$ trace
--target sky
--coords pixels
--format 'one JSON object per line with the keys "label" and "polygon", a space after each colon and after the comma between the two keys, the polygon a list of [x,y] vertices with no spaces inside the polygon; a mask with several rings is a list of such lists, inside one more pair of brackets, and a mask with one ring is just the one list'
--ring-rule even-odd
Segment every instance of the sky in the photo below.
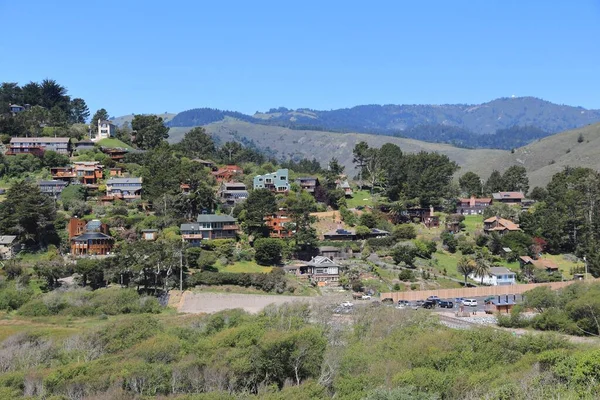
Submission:
{"label": "sky", "polygon": [[84,98],[92,112],[105,107],[111,116],[139,113],[178,112],[202,106],[251,113],[280,107],[327,110],[365,104],[418,104],[481,103],[500,97],[535,96],[557,103],[600,109],[600,0],[556,1],[521,0],[439,1],[242,1],[64,0],[53,2],[45,0],[14,1],[0,0],[0,17],[3,34],[0,38],[0,82],[24,83],[50,78],[67,87],[71,96]]}

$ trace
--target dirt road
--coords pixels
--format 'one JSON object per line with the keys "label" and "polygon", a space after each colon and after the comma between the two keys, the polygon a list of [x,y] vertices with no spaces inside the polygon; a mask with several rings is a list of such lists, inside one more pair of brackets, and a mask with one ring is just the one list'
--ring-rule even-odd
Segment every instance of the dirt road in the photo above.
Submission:
{"label": "dirt road", "polygon": [[265,307],[271,304],[281,304],[291,302],[307,302],[316,301],[317,297],[284,296],[223,293],[199,293],[185,292],[178,308],[179,311],[185,313],[211,313],[229,309],[241,308],[250,313],[258,313]]}

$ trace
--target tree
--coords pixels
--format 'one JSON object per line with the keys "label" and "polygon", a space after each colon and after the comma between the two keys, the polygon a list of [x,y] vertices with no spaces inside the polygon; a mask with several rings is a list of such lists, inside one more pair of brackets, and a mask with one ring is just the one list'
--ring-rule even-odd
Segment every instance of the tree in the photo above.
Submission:
{"label": "tree", "polygon": [[486,182],[484,188],[485,193],[489,195],[505,190],[505,185],[502,176],[498,170],[494,170]]}
{"label": "tree", "polygon": [[109,119],[109,115],[106,109],[102,108],[98,110],[97,110],[93,116],[91,122],[92,127],[96,127],[97,130],[98,120],[100,120],[105,121]]}
{"label": "tree", "polygon": [[191,157],[204,158],[213,158],[216,154],[216,148],[211,136],[207,133],[205,129],[201,127],[195,127],[186,133],[181,141],[177,146],[183,153]]}
{"label": "tree", "polygon": [[369,212],[365,212],[363,213],[362,213],[359,219],[359,225],[365,226],[369,228],[375,228],[377,225],[377,220],[374,214]]}
{"label": "tree", "polygon": [[408,266],[413,266],[416,255],[415,249],[411,246],[403,245],[395,247],[392,251],[392,255],[393,259],[396,264],[404,263]]}
{"label": "tree", "polygon": [[488,275],[490,271],[491,266],[487,259],[481,254],[478,254],[475,259],[474,268],[474,274],[481,277],[481,283],[483,286],[484,277]]}
{"label": "tree", "polygon": [[459,260],[457,264],[457,270],[460,274],[464,276],[464,282],[466,287],[467,283],[467,277],[475,271],[475,265],[474,260],[468,257],[464,256],[459,259]]}
{"label": "tree", "polygon": [[459,178],[459,185],[462,192],[468,197],[473,196],[477,196],[481,195],[482,191],[482,184],[481,179],[476,173],[472,172],[467,172]]}
{"label": "tree", "polygon": [[47,150],[49,151],[45,151],[42,158],[44,166],[49,168],[65,166],[69,164],[70,160],[68,156],[61,154],[51,150]]}
{"label": "tree", "polygon": [[40,85],[40,95],[41,97],[39,105],[49,110],[55,107],[60,108],[67,116],[70,106],[70,98],[67,94],[67,89],[59,84],[54,80],[50,79],[44,79]]}
{"label": "tree", "polygon": [[163,140],[168,138],[169,128],[164,125],[162,118],[155,115],[135,115],[131,124],[135,134],[134,143],[141,149],[153,149],[160,145]]}
{"label": "tree", "polygon": [[525,308],[535,309],[538,313],[542,313],[549,308],[558,306],[558,297],[555,291],[551,290],[551,288],[547,286],[540,286],[528,291],[523,294]]}
{"label": "tree", "polygon": [[309,255],[316,251],[317,240],[316,231],[312,224],[316,221],[315,217],[310,214],[316,210],[316,203],[314,197],[305,191],[294,192],[290,191],[283,204],[296,228],[296,233],[294,236],[296,251]]}
{"label": "tree", "polygon": [[76,98],[71,101],[70,111],[71,111],[69,119],[70,123],[80,123],[82,124],[86,122],[90,115],[90,112],[84,100],[80,98]]}
{"label": "tree", "polygon": [[360,238],[364,238],[368,236],[371,232],[371,230],[369,227],[362,225],[358,225],[360,226],[357,226],[355,231],[356,235]]}
{"label": "tree", "polygon": [[268,236],[268,229],[264,225],[264,217],[277,211],[277,205],[275,195],[267,189],[258,189],[250,192],[248,198],[243,205],[243,209],[245,210],[244,222],[243,226],[247,233],[252,234],[259,234],[263,236]]}
{"label": "tree", "polygon": [[84,259],[78,259],[75,265],[74,272],[80,275],[80,281],[82,286],[86,287],[89,281],[90,286],[94,289],[96,289],[104,285],[104,279],[103,268],[102,264],[99,260],[83,258]]}
{"label": "tree", "polygon": [[58,240],[53,223],[56,215],[55,208],[50,197],[41,193],[39,187],[31,182],[24,181],[14,183],[8,190],[6,194],[6,198],[0,205],[0,233],[5,234],[10,234],[18,236],[20,241],[25,242],[29,242],[35,246],[44,246],[51,243],[57,243]]}
{"label": "tree", "polygon": [[355,145],[353,152],[353,162],[359,170],[359,186],[362,191],[363,185],[363,169],[365,168],[368,156],[369,147],[367,143],[362,141]]}
{"label": "tree", "polygon": [[144,166],[141,173],[144,183],[144,197],[154,200],[161,196],[168,194],[174,195],[180,193],[181,175],[181,161],[172,153],[167,143],[160,146],[149,151],[145,154]]}
{"label": "tree", "polygon": [[85,201],[87,197],[87,187],[83,185],[70,185],[63,189],[61,193],[60,199],[66,211],[71,206],[77,202]]}
{"label": "tree", "polygon": [[281,260],[282,243],[279,239],[269,238],[261,238],[254,241],[255,256],[255,260],[259,265],[270,266],[279,264]]}
{"label": "tree", "polygon": [[506,170],[502,176],[502,180],[504,184],[504,191],[519,191],[525,194],[529,191],[529,181],[525,167],[521,166],[511,166]]}

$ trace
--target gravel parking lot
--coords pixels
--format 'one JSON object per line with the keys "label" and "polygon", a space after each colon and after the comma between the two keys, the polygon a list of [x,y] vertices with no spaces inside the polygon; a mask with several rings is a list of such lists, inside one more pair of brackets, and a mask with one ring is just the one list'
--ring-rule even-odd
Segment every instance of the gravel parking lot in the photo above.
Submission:
{"label": "gravel parking lot", "polygon": [[185,292],[178,311],[185,313],[212,313],[228,309],[233,309],[240,308],[251,313],[257,313],[270,304],[274,304],[278,305],[290,302],[314,302],[318,297],[285,296],[271,295],[238,294],[230,293],[201,293]]}

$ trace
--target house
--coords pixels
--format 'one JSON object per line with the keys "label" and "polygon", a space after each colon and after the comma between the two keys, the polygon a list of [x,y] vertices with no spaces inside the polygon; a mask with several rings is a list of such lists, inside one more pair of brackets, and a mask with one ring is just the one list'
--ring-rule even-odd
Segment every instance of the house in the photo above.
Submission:
{"label": "house", "polygon": [[299,262],[284,266],[283,269],[287,272],[295,275],[301,278],[307,278],[314,284],[320,286],[326,286],[330,285],[335,286],[339,285],[340,270],[341,268],[338,264],[334,263],[330,258],[322,256],[317,256],[312,258],[309,262]]}
{"label": "house", "polygon": [[[71,218],[67,226],[69,240],[74,237],[79,236],[85,233],[88,222],[85,220],[77,218]],[[103,223],[95,224],[98,231],[106,235],[110,234],[108,225]]]}
{"label": "house", "polygon": [[283,193],[288,192],[290,188],[288,177],[289,172],[288,169],[279,169],[275,172],[262,175],[258,175],[254,177],[253,182],[253,187],[256,191],[256,189],[267,189],[272,192]]}
{"label": "house", "polygon": [[94,142],[90,140],[81,140],[83,141],[79,141],[74,144],[75,150],[80,152],[83,151],[92,150],[96,147],[95,146]]}
{"label": "house", "polygon": [[457,210],[458,213],[464,215],[477,215],[482,214],[484,210],[492,204],[492,198],[476,198],[472,196],[469,198],[463,198],[459,199]]}
{"label": "house", "polygon": [[484,232],[487,234],[491,234],[492,232],[496,232],[502,235],[508,232],[521,231],[521,230],[518,224],[516,224],[509,220],[495,216],[484,220]]}
{"label": "house", "polygon": [[96,185],[103,176],[103,166],[97,161],[78,161],[80,162],[75,162],[71,165],[66,167],[55,167],[50,169],[53,179],[58,180],[63,180],[69,182],[79,182],[85,185]]}
{"label": "house", "polygon": [[7,235],[0,235],[0,260],[13,258],[12,257],[16,254],[18,250],[18,246],[16,240],[17,236]]}
{"label": "house", "polygon": [[142,239],[148,241],[154,241],[157,239],[158,235],[158,230],[156,229],[145,229],[141,231],[142,235]]}
{"label": "house", "polygon": [[183,183],[181,184],[180,185],[180,189],[181,193],[185,194],[189,194],[191,191],[191,186],[189,184]]}
{"label": "house", "polygon": [[26,104],[23,106],[15,104],[9,104],[9,109],[10,111],[13,115],[24,111],[28,109],[29,109],[29,104]]}
{"label": "house", "polygon": [[199,246],[202,240],[223,239],[231,239],[235,238],[239,227],[235,218],[226,215],[202,214],[197,217],[197,222],[191,223],[181,224],[180,228],[182,240],[193,246]]}
{"label": "house", "polygon": [[110,156],[111,159],[116,162],[121,162],[123,161],[125,156],[129,151],[128,149],[124,148],[111,148],[101,147],[101,151]]}
{"label": "house", "polygon": [[295,183],[296,183],[304,190],[312,194],[314,194],[316,189],[320,184],[318,178],[314,177],[303,177],[295,179]]}
{"label": "house", "polygon": [[353,191],[347,179],[339,179],[337,180],[336,181],[336,187],[337,189],[341,189],[343,190],[346,197],[352,197],[353,195]]}
{"label": "house", "polygon": [[43,180],[38,183],[41,192],[45,194],[51,195],[57,198],[63,190],[68,184],[67,182],[60,180]]}
{"label": "house", "polygon": [[227,165],[223,167],[216,170],[211,173],[215,178],[217,182],[226,182],[230,181],[239,176],[243,175],[243,169],[236,165]]}
{"label": "house", "polygon": [[218,169],[213,161],[200,159],[198,158],[194,158],[196,159],[192,159],[192,161],[200,163],[200,164],[209,169],[212,171],[217,171]]}
{"label": "house", "polygon": [[112,201],[116,199],[127,201],[132,201],[141,199],[142,189],[142,177],[130,177],[128,178],[111,178],[106,181],[106,196],[102,197],[102,201]]}
{"label": "house", "polygon": [[520,256],[519,259],[521,269],[527,268],[526,266],[530,265],[537,269],[544,270],[549,273],[559,272],[559,268],[557,264],[553,261],[549,259],[539,259],[535,260],[528,256]]}
{"label": "house", "polygon": [[95,255],[104,256],[110,254],[113,248],[114,240],[108,233],[108,228],[98,220],[92,220],[89,222],[81,229],[81,223],[84,221],[74,219],[80,222],[73,223],[73,225],[69,224],[69,231],[70,235],[72,227],[77,231],[82,230],[80,234],[70,238],[71,246],[71,255],[76,256],[90,256]]}
{"label": "house", "polygon": [[434,215],[435,211],[433,205],[428,208],[416,207],[410,208],[402,212],[402,216],[407,220],[415,222],[423,223],[427,228],[439,227],[439,216]]}
{"label": "house", "polygon": [[521,192],[499,192],[497,193],[493,193],[492,197],[494,202],[498,202],[508,204],[518,204],[520,205],[524,198],[524,194]]}
{"label": "house", "polygon": [[507,313],[508,315],[516,304],[516,295],[505,295],[503,296],[498,296],[496,298],[489,300],[485,304],[485,310],[486,314]]}
{"label": "house", "polygon": [[[353,241],[359,239],[355,231],[347,230],[340,228],[335,231],[324,233],[324,240],[346,240]],[[370,233],[363,238],[373,238],[389,236],[389,232],[382,230],[373,228]]]}
{"label": "house", "polygon": [[109,175],[112,177],[121,177],[123,174],[123,168],[118,167],[114,167],[109,169]]}
{"label": "house", "polygon": [[503,267],[491,267],[488,274],[482,277],[476,274],[471,274],[469,277],[477,282],[482,282],[486,285],[497,286],[512,285],[516,284],[516,274],[507,268]]}
{"label": "house", "polygon": [[272,238],[288,238],[292,237],[295,233],[295,224],[291,220],[287,213],[285,209],[281,209],[273,213],[268,215],[264,217],[264,224],[268,227],[269,231],[269,236]]}
{"label": "house", "polygon": [[97,131],[95,132],[92,131],[90,139],[93,143],[104,139],[110,138],[116,135],[117,126],[108,121],[98,119],[97,124]]}
{"label": "house", "polygon": [[239,203],[244,201],[248,198],[249,194],[245,184],[240,182],[225,182],[224,180],[221,184],[217,192],[217,197],[221,202],[232,206]]}
{"label": "house", "polygon": [[70,138],[58,137],[13,137],[10,141],[6,155],[27,154],[32,154],[40,157],[46,151],[54,151],[57,153],[70,156],[72,152],[72,144]]}
{"label": "house", "polygon": [[319,247],[319,255],[326,257],[332,260],[336,258],[345,258],[345,255],[342,249],[338,247],[330,246],[321,246],[323,247]]}
{"label": "house", "polygon": [[453,220],[451,220],[446,222],[446,230],[447,232],[455,234],[460,232],[461,230],[461,226],[459,221]]}

